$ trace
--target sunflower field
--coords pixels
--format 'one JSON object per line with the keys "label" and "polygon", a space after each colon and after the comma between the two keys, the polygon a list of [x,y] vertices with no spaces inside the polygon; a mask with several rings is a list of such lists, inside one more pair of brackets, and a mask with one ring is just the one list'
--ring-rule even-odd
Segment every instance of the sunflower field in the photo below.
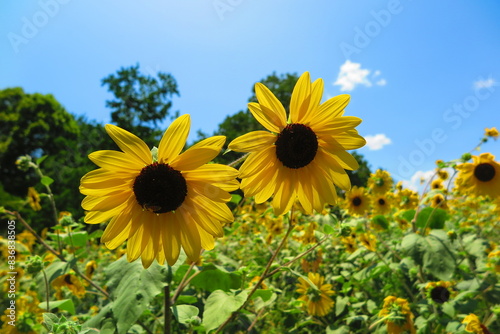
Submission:
{"label": "sunflower field", "polygon": [[[258,102],[250,102],[248,109],[265,130],[247,132],[229,143],[229,150],[240,154],[238,159],[227,165],[212,162],[221,152],[226,139],[223,135],[206,138],[184,150],[191,123],[190,115],[180,115],[170,125],[153,149],[133,133],[114,125],[106,125],[106,132],[121,150],[99,150],[88,155],[97,168],[83,175],[74,195],[84,194],[82,217],[56,206],[51,186],[54,180],[44,174],[44,157],[21,156],[17,161],[19,170],[34,172],[40,177],[40,192],[31,187],[23,211],[8,205],[0,207],[7,229],[1,240],[1,333],[84,333],[88,334],[225,333],[319,333],[338,334],[361,333],[500,333],[500,163],[489,153],[475,153],[500,136],[495,128],[487,129],[478,146],[454,161],[437,161],[434,175],[419,192],[407,188],[382,169],[371,174],[365,187],[353,186],[346,170],[358,170],[358,163],[349,152],[365,145],[365,140],[356,130],[362,119],[346,115],[350,96],[342,95],[323,101],[323,80],[312,81],[307,72],[298,78],[287,109],[264,84],[256,83],[255,91]],[[25,219],[24,210],[40,211],[42,203],[48,203],[52,226],[38,231]]]}

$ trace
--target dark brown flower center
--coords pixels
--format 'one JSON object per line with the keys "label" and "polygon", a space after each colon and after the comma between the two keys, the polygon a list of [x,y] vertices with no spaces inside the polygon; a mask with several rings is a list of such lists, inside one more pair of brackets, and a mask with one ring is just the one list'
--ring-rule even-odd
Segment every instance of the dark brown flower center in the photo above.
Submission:
{"label": "dark brown flower center", "polygon": [[496,172],[494,166],[488,163],[481,163],[476,166],[474,170],[474,175],[479,181],[486,182],[491,181],[495,176]]}
{"label": "dark brown flower center", "polygon": [[281,132],[275,142],[276,148],[276,153],[277,157],[283,164],[285,166],[289,168],[296,169],[306,166],[314,159],[318,148],[318,143],[316,135],[309,126],[301,124],[295,123],[287,125]]}
{"label": "dark brown flower center", "polygon": [[73,284],[71,280],[71,276],[72,275],[68,274],[66,276],[65,274],[64,280],[68,285],[72,285]]}
{"label": "dark brown flower center", "polygon": [[387,203],[386,202],[383,198],[379,198],[381,199],[378,199],[378,204],[382,206],[383,206]]}
{"label": "dark brown flower center", "polygon": [[352,200],[352,204],[355,206],[360,206],[362,202],[361,198],[359,197],[354,197]]}
{"label": "dark brown flower center", "polygon": [[432,300],[438,303],[443,303],[449,300],[450,296],[450,291],[446,288],[441,286],[437,286],[431,290],[431,296]]}
{"label": "dark brown flower center", "polygon": [[187,194],[187,185],[185,180],[181,173],[166,164],[156,162],[143,168],[140,173],[136,178],[133,185],[133,189],[137,202],[143,209],[151,211],[155,213],[164,213],[176,210],[183,202]]}

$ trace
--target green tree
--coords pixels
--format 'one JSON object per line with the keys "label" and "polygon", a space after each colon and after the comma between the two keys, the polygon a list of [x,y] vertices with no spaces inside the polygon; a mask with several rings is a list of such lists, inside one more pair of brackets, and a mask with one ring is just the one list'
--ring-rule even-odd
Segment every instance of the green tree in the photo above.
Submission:
{"label": "green tree", "polygon": [[31,94],[25,93],[22,88],[8,88],[0,91],[0,178],[5,191],[15,195],[25,197],[27,188],[37,182],[37,177],[32,173],[25,173],[18,170],[15,164],[16,159],[21,155],[28,154],[36,158],[45,155],[54,157],[64,155],[68,146],[68,142],[76,140],[79,135],[78,125],[74,119],[52,95],[45,95],[37,93]]}
{"label": "green tree", "polygon": [[161,133],[157,128],[159,122],[163,121],[170,113],[172,105],[172,96],[179,95],[176,80],[169,74],[161,72],[157,73],[156,77],[140,73],[138,64],[127,68],[122,68],[115,73],[108,76],[102,80],[102,85],[106,85],[109,91],[114,95],[114,100],[106,100],[106,106],[112,110],[111,115],[111,119],[116,125],[134,133],[151,146],[157,142]]}

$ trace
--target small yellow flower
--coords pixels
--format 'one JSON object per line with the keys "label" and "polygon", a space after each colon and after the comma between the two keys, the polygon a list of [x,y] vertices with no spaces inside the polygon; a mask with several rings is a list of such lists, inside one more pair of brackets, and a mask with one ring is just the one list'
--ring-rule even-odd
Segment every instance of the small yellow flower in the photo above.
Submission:
{"label": "small yellow flower", "polygon": [[433,302],[441,304],[449,300],[452,295],[454,295],[454,291],[450,288],[453,286],[453,282],[444,281],[440,281],[436,282],[429,282],[425,288],[427,293],[427,297],[433,301]]}
{"label": "small yellow flower", "polygon": [[352,236],[345,237],[341,237],[341,239],[340,239],[346,249],[347,252],[352,254],[352,253],[358,249],[356,240],[355,235],[350,235]]}
{"label": "small yellow flower", "polygon": [[384,299],[383,309],[379,313],[379,318],[387,318],[383,321],[387,324],[387,334],[401,334],[408,330],[411,334],[415,334],[416,332],[413,321],[414,316],[410,309],[409,303],[406,299],[394,297],[395,296],[389,296]]}
{"label": "small yellow flower", "polygon": [[34,187],[29,187],[28,189],[28,193],[27,198],[28,196],[28,202],[31,207],[34,211],[38,211],[41,210],[40,199],[39,193],[36,191]]}
{"label": "small yellow flower", "polygon": [[323,256],[322,258],[323,253],[321,249],[319,250],[314,250],[301,259],[301,266],[305,273],[306,272],[317,272],[322,261]]}
{"label": "small yellow flower", "polygon": [[23,244],[32,252],[33,250],[32,246],[35,244],[36,240],[35,236],[30,232],[28,230],[24,230],[23,232],[18,234],[17,236],[17,240]]}
{"label": "small yellow flower", "polygon": [[475,314],[471,313],[463,319],[462,324],[465,324],[466,326],[465,330],[468,332],[478,334],[489,334],[489,332],[483,330],[487,327],[484,327],[479,319]]}
{"label": "small yellow flower", "polygon": [[380,193],[376,193],[372,198],[372,203],[375,215],[383,215],[387,214],[391,212],[391,206],[392,200],[389,196],[388,194]]}
{"label": "small yellow flower", "polygon": [[399,209],[404,210],[408,210],[415,209],[418,205],[419,201],[419,197],[418,193],[410,189],[402,189],[402,190],[398,192],[395,201],[399,208]]}
{"label": "small yellow flower", "polygon": [[440,178],[432,181],[431,185],[431,189],[436,190],[440,190],[444,189],[443,183],[441,179]]}
{"label": "small yellow flower", "polygon": [[345,196],[346,208],[349,214],[355,216],[362,216],[369,210],[370,206],[370,199],[365,192],[365,188],[361,187],[353,186],[351,191],[347,192]]}
{"label": "small yellow flower", "polygon": [[376,236],[368,232],[367,233],[363,233],[358,236],[358,241],[359,239],[360,244],[370,251],[375,252],[376,250],[377,240]]}
{"label": "small yellow flower", "polygon": [[317,273],[308,272],[308,279],[313,285],[301,277],[299,279],[299,283],[296,284],[298,293],[303,295],[297,299],[302,301],[306,304],[308,313],[313,316],[326,316],[332,309],[334,305],[334,301],[330,298],[334,293],[331,284],[324,284],[324,277]]}
{"label": "small yellow flower", "polygon": [[500,250],[495,250],[497,251],[493,251],[488,254],[488,261],[487,266],[491,268],[494,268],[495,272],[500,273]]}
{"label": "small yellow flower", "polygon": [[87,263],[85,267],[85,271],[86,275],[89,279],[91,279],[97,267],[97,265],[96,261],[93,260],[88,262]]}
{"label": "small yellow flower", "polygon": [[448,206],[447,205],[446,200],[443,194],[437,193],[439,194],[435,194],[432,198],[431,207],[436,208],[445,209],[443,210],[448,210]]}
{"label": "small yellow flower", "polygon": [[373,174],[371,174],[367,184],[368,188],[372,190],[373,193],[381,194],[385,194],[389,190],[390,190],[393,184],[393,180],[389,172],[379,169]]}
{"label": "small yellow flower", "polygon": [[449,178],[449,174],[446,170],[442,169],[439,169],[437,173],[439,178],[444,181],[448,179]]}
{"label": "small yellow flower", "polygon": [[58,277],[52,281],[52,285],[56,290],[56,299],[63,299],[62,292],[62,287],[66,287],[78,298],[83,298],[86,292],[84,286],[81,282],[79,278],[73,274],[69,273],[68,274],[62,275]]}
{"label": "small yellow flower", "polygon": [[[255,286],[261,278],[261,276],[255,276],[249,283],[249,288],[251,288]],[[268,289],[268,287],[264,282],[261,282],[259,288],[262,289]]]}
{"label": "small yellow flower", "polygon": [[495,128],[497,127],[492,127],[491,129],[487,128],[485,128],[485,135],[486,137],[490,137],[496,139],[500,136],[499,131]]}

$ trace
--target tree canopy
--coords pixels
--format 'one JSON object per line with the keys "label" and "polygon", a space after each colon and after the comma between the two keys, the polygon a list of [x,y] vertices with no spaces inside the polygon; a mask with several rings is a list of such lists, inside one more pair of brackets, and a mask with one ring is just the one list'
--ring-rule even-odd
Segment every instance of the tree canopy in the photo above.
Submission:
{"label": "tree canopy", "polygon": [[172,97],[179,94],[176,81],[172,75],[163,72],[159,72],[154,76],[142,74],[139,70],[139,64],[127,68],[123,67],[114,74],[111,74],[102,80],[102,85],[107,86],[108,90],[114,95],[114,99],[106,101],[106,106],[111,109],[111,119],[116,125],[134,133],[142,139],[149,145],[154,145],[161,132],[158,128],[158,124],[171,114]]}

